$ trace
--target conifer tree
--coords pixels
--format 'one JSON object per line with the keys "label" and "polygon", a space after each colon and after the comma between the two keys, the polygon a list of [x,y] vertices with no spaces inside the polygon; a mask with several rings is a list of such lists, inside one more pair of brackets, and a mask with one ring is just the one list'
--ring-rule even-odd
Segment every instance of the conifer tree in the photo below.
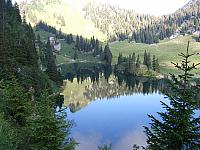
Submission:
{"label": "conifer tree", "polygon": [[78,54],[77,50],[75,50],[74,55],[74,60],[78,59]]}
{"label": "conifer tree", "polygon": [[99,55],[99,50],[100,52],[99,47],[99,42],[96,38],[95,46],[94,47],[94,51],[93,55],[95,56]]}
{"label": "conifer tree", "polygon": [[150,52],[149,52],[146,58],[146,65],[149,71],[152,67],[151,58]]}
{"label": "conifer tree", "polygon": [[50,42],[49,38],[46,45],[45,59],[46,57],[47,63],[47,68],[46,72],[50,78],[52,80],[57,83],[61,82],[60,81],[60,76],[57,70],[56,64],[55,62],[55,58],[53,54],[52,48]]}
{"label": "conifer tree", "polygon": [[135,70],[133,63],[132,56],[130,54],[127,61],[127,68],[126,72],[129,74],[134,74],[134,68]]}
{"label": "conifer tree", "polygon": [[146,49],[144,53],[144,58],[143,65],[147,65],[147,54]]}
{"label": "conifer tree", "polygon": [[136,57],[134,52],[132,55],[132,58],[131,58],[133,62],[133,67],[135,71],[136,65]]}
{"label": "conifer tree", "polygon": [[20,14],[19,6],[15,1],[14,7],[13,5],[13,10],[14,8],[16,18],[19,23],[22,23],[21,15]]}
{"label": "conifer tree", "polygon": [[194,98],[195,93],[196,95],[197,86],[193,86],[190,84],[190,80],[193,75],[191,71],[195,69],[200,63],[191,65],[189,58],[195,54],[189,54],[189,41],[188,43],[186,54],[179,54],[183,59],[181,64],[177,63],[173,63],[177,69],[182,70],[180,71],[184,72],[177,77],[175,75],[171,75],[171,79],[170,86],[172,92],[166,94],[170,101],[170,105],[163,102],[161,102],[163,106],[166,110],[166,112],[160,112],[158,113],[162,120],[161,121],[157,119],[152,115],[148,115],[152,122],[150,124],[152,128],[145,127],[145,132],[147,136],[147,141],[148,145],[147,149],[154,150],[158,150],[156,149],[163,150],[198,150],[200,146],[200,136],[199,132],[200,126],[200,118],[194,116],[195,110],[199,109],[197,106],[197,102]]}
{"label": "conifer tree", "polygon": [[75,46],[79,51],[80,48],[80,40],[78,34],[76,37],[76,41]]}
{"label": "conifer tree", "polygon": [[123,57],[121,53],[119,53],[118,60],[117,64],[120,65],[123,61]]}
{"label": "conifer tree", "polygon": [[104,49],[104,60],[107,64],[111,64],[112,60],[112,54],[110,50],[109,45],[107,44]]}
{"label": "conifer tree", "polygon": [[156,68],[156,72],[160,72],[160,68],[158,59],[157,57],[155,64]]}
{"label": "conifer tree", "polygon": [[140,62],[141,64],[140,59],[138,54],[136,62],[136,68],[139,69],[140,67]]}
{"label": "conifer tree", "polygon": [[152,68],[155,72],[156,70],[156,59],[154,54],[153,57],[152,64]]}

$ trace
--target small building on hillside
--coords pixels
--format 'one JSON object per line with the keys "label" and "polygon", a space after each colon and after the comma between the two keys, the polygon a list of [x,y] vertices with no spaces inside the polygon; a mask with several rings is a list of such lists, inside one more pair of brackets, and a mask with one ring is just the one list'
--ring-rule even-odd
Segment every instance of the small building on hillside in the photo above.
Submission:
{"label": "small building on hillside", "polygon": [[60,43],[55,43],[53,46],[56,51],[60,51],[61,49],[61,43],[59,42]]}
{"label": "small building on hillside", "polygon": [[55,38],[53,37],[49,37],[50,44],[53,45],[55,44]]}
{"label": "small building on hillside", "polygon": [[60,39],[58,39],[54,37],[49,37],[49,40],[51,45],[56,52],[59,52],[61,49],[61,44],[59,40]]}

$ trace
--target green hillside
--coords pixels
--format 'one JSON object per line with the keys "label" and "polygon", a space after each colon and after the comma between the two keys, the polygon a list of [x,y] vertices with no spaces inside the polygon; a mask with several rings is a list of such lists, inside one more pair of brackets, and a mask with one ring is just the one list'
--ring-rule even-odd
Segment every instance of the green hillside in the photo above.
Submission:
{"label": "green hillside", "polygon": [[[195,41],[194,37],[187,35],[189,36],[179,37],[173,40],[164,40],[157,44],[150,44],[152,45],[147,44],[137,43],[128,43],[128,41],[116,42],[110,43],[110,48],[113,54],[113,63],[114,65],[117,61],[118,54],[121,53],[125,56],[127,56],[132,53],[135,52],[135,53],[140,55],[140,60],[143,61],[143,55],[145,50],[153,55],[157,55],[155,56],[158,57],[161,67],[161,71],[165,73],[168,73],[172,71],[173,67],[171,64],[172,60],[174,62],[180,62],[180,60],[177,53],[186,52],[187,42],[190,41],[190,52],[193,53],[197,53],[200,49],[200,43]],[[196,55],[195,57],[194,55],[192,62],[198,62],[200,61],[200,57]],[[199,72],[200,68],[196,71]]]}
{"label": "green hillside", "polygon": [[[73,63],[76,61],[72,58],[74,58],[75,47],[75,43],[69,44],[65,43],[67,42],[63,40],[60,40],[61,46],[62,44],[61,49],[62,50],[58,53],[56,53],[56,63],[59,64],[69,63]],[[77,58],[76,62],[94,62],[98,63],[99,61],[99,59],[95,58],[92,53],[87,53],[79,52],[78,55],[78,60]],[[35,35],[39,34],[41,38],[42,41],[45,42],[47,41],[48,37],[52,37],[51,36],[55,37],[55,35],[51,33],[41,30],[37,30],[36,32],[35,30]],[[75,36],[74,39],[75,41]]]}
{"label": "green hillside", "polygon": [[84,18],[84,13],[82,9],[81,5],[83,2],[79,0],[73,0],[68,1],[64,0],[55,0],[51,1],[47,0],[35,0],[31,2],[24,2],[20,4],[20,8],[21,12],[25,12],[27,20],[27,22],[29,22],[34,26],[40,21],[46,22],[48,24],[52,26],[56,27],[57,30],[61,29],[63,33],[71,33],[75,35],[77,34],[82,35],[87,38],[89,38],[93,36],[98,37],[99,40],[104,41],[106,38],[106,36],[96,28],[93,22]]}
{"label": "green hillside", "polygon": [[[105,41],[109,33],[108,26],[110,30],[115,30],[116,34],[119,32],[120,39],[125,41],[120,41],[115,38],[116,41],[109,43],[109,45],[113,55],[112,65],[116,63],[119,53],[122,53],[125,57],[134,52],[140,55],[140,61],[143,62],[143,55],[145,50],[158,58],[160,63],[162,73],[175,73],[171,64],[171,61],[176,62],[180,62],[179,57],[177,57],[178,53],[186,51],[187,41],[191,41],[190,48],[190,52],[198,53],[196,52],[200,50],[200,45],[192,35],[187,35],[199,30],[199,25],[198,17],[194,17],[199,14],[196,3],[188,5],[172,14],[172,15],[161,21],[162,25],[169,25],[169,29],[171,29],[171,23],[174,30],[169,35],[163,31],[168,31],[168,28],[157,31],[167,35],[162,38],[168,37],[175,32],[177,34],[174,34],[175,37],[179,36],[179,37],[172,40],[162,40],[157,44],[147,44],[131,42],[129,44],[130,39],[126,40],[127,36],[133,30],[128,26],[132,26],[132,21],[137,23],[133,26],[138,28],[138,30],[146,27],[142,25],[149,25],[148,23],[158,22],[158,27],[160,25],[157,17],[135,14],[135,11],[131,12],[108,5],[98,5],[90,0],[83,1],[79,0],[50,0],[52,1],[46,0],[41,1],[39,0],[34,0],[31,2],[24,2],[20,4],[20,8],[21,12],[25,11],[27,22],[30,21],[33,26],[42,21],[54,27],[58,30],[60,30],[64,33],[72,33],[75,41],[76,34],[82,35],[84,37],[90,39],[93,35],[101,41]],[[62,48],[60,53],[56,54],[57,64],[68,63],[73,63],[74,51],[75,44],[74,43],[70,45],[61,40]],[[78,62],[100,62],[90,53],[84,53],[80,52],[78,55]],[[49,36],[56,36],[42,30],[35,32],[40,34],[43,41],[46,41]],[[193,62],[199,62],[199,56],[193,56]],[[148,19],[141,22],[140,17]],[[174,31],[180,28],[180,26],[184,28],[176,32]],[[130,31],[125,34],[125,29],[130,29]],[[180,37],[181,34],[187,34],[184,36]],[[112,14],[116,12],[115,18]],[[175,21],[170,20],[171,16]],[[181,16],[177,18],[177,13]],[[148,26],[151,27],[156,28],[152,25]],[[187,13],[189,17],[185,17]],[[184,20],[187,22],[184,25]],[[187,26],[193,26],[190,28]]]}
{"label": "green hillside", "polygon": [[[195,53],[199,52],[200,48],[200,43],[195,40],[194,36],[189,35],[185,36],[179,37],[173,40],[163,40],[159,42],[161,43],[155,44],[150,44],[152,45],[140,43],[130,43],[127,41],[118,41],[110,43],[109,44],[111,50],[113,55],[113,59],[112,64],[116,64],[119,53],[123,53],[123,56],[127,56],[132,53],[135,52],[135,53],[140,55],[140,60],[142,63],[143,59],[143,55],[145,50],[151,53],[151,55],[156,55],[156,57],[158,57],[160,64],[162,73],[178,73],[178,71],[175,72],[174,68],[171,62],[180,62],[180,60],[178,56],[178,54],[182,52],[184,53],[186,49],[187,45],[187,42],[190,41],[190,51],[191,53]],[[60,41],[62,45],[62,48],[60,53],[56,55],[57,60],[57,64],[66,63],[73,63],[73,59],[74,51],[75,44],[74,43],[70,45],[68,44],[64,41]],[[99,62],[98,60],[94,58],[92,54],[84,53],[79,53],[78,62]],[[37,34],[39,33],[43,41],[46,41],[47,37],[51,36],[55,36],[53,34],[40,30],[35,33]],[[196,62],[196,63],[200,61],[200,57],[196,55],[195,55],[191,61]],[[195,72],[200,72],[200,68]],[[102,44],[105,45],[106,43]]]}

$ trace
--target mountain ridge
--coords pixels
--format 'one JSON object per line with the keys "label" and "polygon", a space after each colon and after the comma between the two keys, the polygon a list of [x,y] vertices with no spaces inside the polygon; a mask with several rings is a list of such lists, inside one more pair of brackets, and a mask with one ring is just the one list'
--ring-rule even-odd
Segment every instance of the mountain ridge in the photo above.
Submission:
{"label": "mountain ridge", "polygon": [[[143,14],[139,14],[132,10],[120,8],[119,6],[114,6],[107,4],[103,4],[100,2],[96,3],[96,1],[92,0],[83,1],[79,0],[70,1],[58,0],[47,0],[41,1],[37,0],[33,0],[29,3],[24,2],[20,4],[20,8],[22,12],[25,11],[27,15],[27,19],[33,24],[37,24],[37,22],[42,21],[48,24],[57,28],[57,30],[61,29],[65,33],[80,34],[87,38],[94,36],[98,38],[102,41],[111,41],[128,39],[131,41],[140,42],[150,44],[154,43],[165,38],[169,38],[175,33],[177,29],[181,28],[183,29],[182,24],[189,21],[188,25],[193,21],[192,18],[194,15],[198,20],[200,15],[199,6],[199,0],[192,0],[184,6],[173,13],[169,15],[158,16],[147,15]],[[184,34],[188,32],[188,28],[183,31]],[[195,29],[196,31],[199,27],[199,22]],[[143,36],[147,36],[145,40]],[[154,40],[147,40],[151,38]],[[198,7],[195,6],[196,3]],[[138,40],[138,36],[140,36]]]}

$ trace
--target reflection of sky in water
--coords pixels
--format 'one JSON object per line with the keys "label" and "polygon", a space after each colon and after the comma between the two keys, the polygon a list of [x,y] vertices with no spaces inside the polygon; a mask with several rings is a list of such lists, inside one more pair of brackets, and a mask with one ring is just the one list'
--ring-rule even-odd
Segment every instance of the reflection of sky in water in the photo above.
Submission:
{"label": "reflection of sky in water", "polygon": [[93,101],[89,105],[75,113],[70,113],[68,110],[68,119],[75,121],[76,125],[72,130],[72,136],[81,144],[76,150],[96,150],[99,145],[112,143],[112,150],[125,150],[132,149],[133,144],[145,145],[145,136],[143,132],[143,127],[141,126],[147,125],[150,121],[146,114],[151,114],[157,116],[156,112],[163,110],[159,100],[166,101],[163,95],[155,94],[147,95],[139,94],[135,94],[131,96],[122,96],[119,98],[111,99],[107,100],[107,99]]}

